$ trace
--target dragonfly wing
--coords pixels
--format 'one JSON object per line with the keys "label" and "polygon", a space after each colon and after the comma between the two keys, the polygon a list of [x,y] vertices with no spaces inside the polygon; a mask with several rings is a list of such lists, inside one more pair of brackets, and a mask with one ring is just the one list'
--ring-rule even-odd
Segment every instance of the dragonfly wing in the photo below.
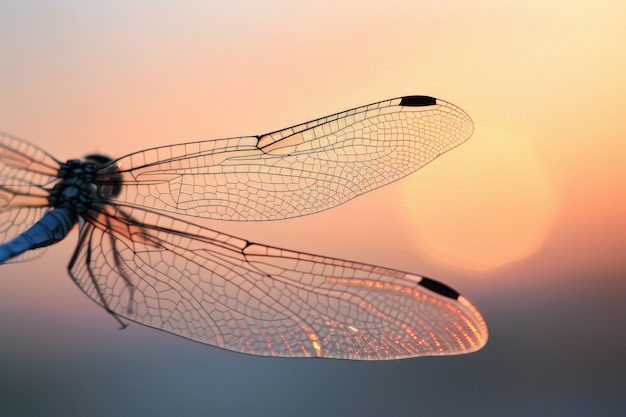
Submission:
{"label": "dragonfly wing", "polygon": [[4,133],[0,132],[0,177],[3,181],[6,179],[18,179],[26,183],[42,185],[47,183],[56,177],[60,164],[56,159],[41,149],[17,137]]}
{"label": "dragonfly wing", "polygon": [[480,314],[468,300],[443,284],[405,272],[259,245],[170,217],[130,207],[122,209],[105,206],[88,212],[88,222],[82,231],[79,245],[69,267],[71,276],[86,294],[115,315],[203,343],[249,354],[288,357],[319,357],[373,360],[466,353],[479,349],[487,342],[487,328]]}
{"label": "dragonfly wing", "polygon": [[[380,102],[346,111],[264,135],[204,141],[157,148],[135,153],[115,161],[122,174],[123,190],[116,198],[119,203],[141,206],[173,213],[223,220],[273,220],[310,214],[336,206],[366,192],[390,183],[411,173],[468,139],[474,130],[469,116],[453,104],[432,97],[410,96]],[[118,173],[104,167],[97,180],[102,183],[118,181]]]}
{"label": "dragonfly wing", "polygon": [[[48,192],[42,187],[54,180],[60,167],[58,161],[41,149],[19,138],[0,132],[0,243],[7,242],[21,233],[41,218],[48,205]],[[30,259],[35,254],[28,254],[24,259]]]}

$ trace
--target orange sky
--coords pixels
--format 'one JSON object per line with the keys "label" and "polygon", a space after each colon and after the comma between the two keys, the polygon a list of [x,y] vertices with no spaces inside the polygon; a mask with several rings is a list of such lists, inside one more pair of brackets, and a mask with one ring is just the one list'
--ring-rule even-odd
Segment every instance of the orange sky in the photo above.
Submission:
{"label": "orange sky", "polygon": [[[382,11],[372,2],[358,7],[327,4],[268,8],[247,4],[245,9],[226,9],[212,15],[210,6],[198,4],[177,10],[129,6],[125,15],[111,21],[113,11],[105,6],[77,7],[69,25],[48,17],[32,16],[33,30],[5,45],[15,57],[4,64],[0,122],[4,130],[35,142],[62,160],[98,150],[117,156],[151,146],[191,140],[266,132],[376,100],[407,94],[429,94],[449,100],[465,109],[474,119],[476,127],[472,140],[393,188],[394,203],[382,214],[397,220],[379,233],[396,235],[410,232],[411,250],[453,268],[483,271],[520,259],[539,249],[544,239],[564,221],[586,233],[600,233],[610,251],[624,241],[624,187],[623,140],[626,124],[619,114],[626,84],[624,53],[616,53],[626,34],[620,22],[624,6],[614,2],[599,2],[587,10],[584,3],[556,2],[508,6],[478,1],[460,7],[446,1],[429,7],[392,2]],[[364,204],[348,215],[366,223],[372,214]],[[334,255],[336,248],[323,245],[315,250]],[[606,256],[604,246],[602,255],[587,250],[583,257]],[[339,217],[324,221],[342,223]]]}
{"label": "orange sky", "polygon": [[[216,228],[271,245],[424,273],[461,289],[469,298],[489,296],[488,280],[497,281],[499,291],[518,287],[514,274],[532,270],[538,282],[548,273],[564,278],[577,269],[611,268],[623,277],[626,240],[626,120],[623,101],[626,96],[626,4],[618,1],[414,2],[393,0],[349,2],[188,2],[176,8],[147,1],[33,6],[19,3],[0,5],[0,130],[22,137],[63,160],[98,151],[118,156],[149,147],[203,139],[264,133],[378,100],[410,94],[433,95],[458,105],[472,117],[475,127],[473,138],[412,176],[335,209],[306,218],[260,224],[214,224]],[[77,293],[64,270],[77,237],[73,236],[35,262],[2,267],[3,304],[33,314],[75,318]],[[101,313],[85,300],[86,321]]]}

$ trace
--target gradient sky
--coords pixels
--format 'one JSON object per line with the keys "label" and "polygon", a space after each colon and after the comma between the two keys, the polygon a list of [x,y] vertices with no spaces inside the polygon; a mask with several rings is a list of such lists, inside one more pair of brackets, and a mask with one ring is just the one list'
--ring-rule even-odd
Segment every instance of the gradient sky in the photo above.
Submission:
{"label": "gradient sky", "polygon": [[414,175],[330,211],[300,219],[260,224],[215,224],[215,228],[267,244],[391,267],[428,275],[456,287],[479,307],[491,329],[488,347],[472,355],[376,363],[255,358],[214,349],[135,325],[124,331],[76,289],[64,270],[76,241],[75,234],[31,263],[0,267],[0,415],[251,415],[511,415],[621,415],[625,406],[626,338],[625,276],[626,220],[626,122],[623,99],[626,95],[626,6],[620,1],[456,1],[318,1],[310,4],[282,1],[188,1],[183,4],[151,1],[111,1],[95,4],[76,1],[0,2],[0,129],[33,142],[62,161],[96,151],[118,156],[149,147],[195,140],[265,133],[370,102],[410,94],[432,95],[459,105],[474,119],[474,137]]}

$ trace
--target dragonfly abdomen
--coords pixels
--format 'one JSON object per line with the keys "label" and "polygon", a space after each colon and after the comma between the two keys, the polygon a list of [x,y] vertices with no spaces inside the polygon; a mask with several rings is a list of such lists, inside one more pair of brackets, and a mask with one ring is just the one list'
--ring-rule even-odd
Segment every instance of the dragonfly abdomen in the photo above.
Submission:
{"label": "dragonfly abdomen", "polygon": [[76,222],[78,218],[74,211],[66,208],[59,208],[46,212],[42,218],[31,227],[21,234],[5,244],[0,245],[0,264],[29,250],[49,246],[58,242],[65,238]]}

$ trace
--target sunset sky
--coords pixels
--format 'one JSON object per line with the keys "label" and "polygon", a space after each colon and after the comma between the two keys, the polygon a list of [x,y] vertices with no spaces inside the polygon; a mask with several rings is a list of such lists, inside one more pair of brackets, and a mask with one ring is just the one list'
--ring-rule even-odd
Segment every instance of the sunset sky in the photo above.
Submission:
{"label": "sunset sky", "polygon": [[413,94],[431,95],[456,104],[473,117],[473,138],[411,176],[331,210],[307,217],[277,222],[240,224],[215,222],[211,227],[255,241],[295,250],[380,265],[433,277],[458,289],[481,310],[490,329],[489,344],[472,355],[371,363],[257,358],[214,349],[136,325],[119,332],[115,321],[80,292],[65,270],[76,242],[76,232],[33,262],[0,266],[0,415],[252,415],[508,415],[621,415],[625,406],[626,329],[626,114],[626,5],[618,1],[331,1],[303,2],[249,1],[188,1],[183,4],[150,1],[56,2],[0,2],[0,130],[24,138],[63,161],[99,151],[116,157],[150,147],[204,139],[261,134],[379,100]]}

